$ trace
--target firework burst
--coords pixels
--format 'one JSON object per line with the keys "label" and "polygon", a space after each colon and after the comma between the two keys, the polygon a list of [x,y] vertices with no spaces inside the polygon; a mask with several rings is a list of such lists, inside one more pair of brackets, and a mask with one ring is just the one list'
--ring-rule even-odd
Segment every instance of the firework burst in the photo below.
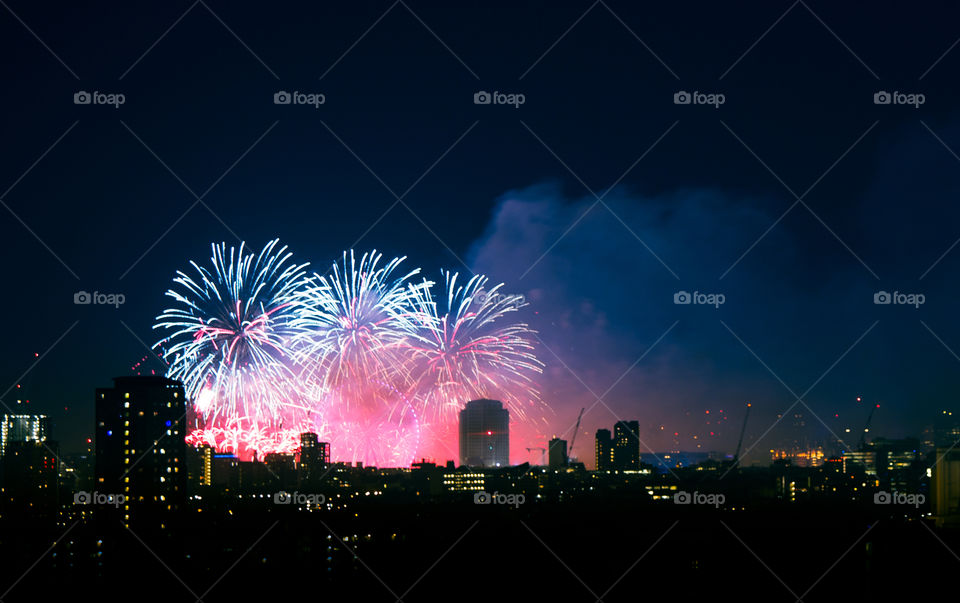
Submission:
{"label": "firework burst", "polygon": [[395,276],[404,258],[395,258],[380,267],[382,255],[374,251],[364,254],[358,263],[353,252],[344,252],[342,264],[334,263],[330,276],[314,275],[311,283],[299,300],[299,316],[294,325],[300,334],[297,339],[298,359],[304,367],[304,381],[310,384],[319,397],[335,391],[346,395],[342,400],[348,404],[359,402],[359,396],[351,396],[350,392],[374,380],[392,383],[408,379],[408,369],[402,357],[405,342],[414,335],[420,321],[414,315],[413,302],[419,292],[430,283],[410,287],[408,280],[420,272],[415,269],[402,276]]}
{"label": "firework burst", "polygon": [[296,297],[308,282],[305,271],[307,264],[290,263],[291,254],[275,240],[268,243],[259,254],[245,250],[244,244],[228,250],[225,243],[212,245],[211,266],[203,266],[191,261],[193,276],[178,270],[174,288],[166,292],[177,304],[160,315],[155,326],[170,333],[157,344],[170,366],[168,376],[183,382],[188,395],[209,426],[244,419],[255,425],[277,425],[304,412],[290,346],[295,332]]}
{"label": "firework burst", "polygon": [[524,419],[529,407],[539,405],[540,400],[534,377],[542,372],[543,366],[534,353],[535,332],[525,324],[510,322],[509,315],[527,304],[522,297],[500,294],[501,283],[486,291],[487,277],[478,274],[463,284],[458,284],[458,275],[446,272],[444,295],[438,303],[426,288],[420,288],[416,293],[416,305],[420,322],[416,337],[409,339],[412,374],[417,375],[412,390],[421,413],[436,423],[451,423],[468,400],[487,397],[504,401],[514,418]]}
{"label": "firework burst", "polygon": [[534,354],[535,331],[510,316],[526,304],[521,296],[501,295],[501,284],[486,290],[488,278],[476,275],[464,283],[457,274],[445,273],[442,294],[436,294],[432,280],[411,281],[421,271],[401,269],[405,257],[385,261],[376,250],[358,257],[347,251],[326,276],[306,274],[307,265],[291,262],[292,255],[274,239],[259,252],[213,244],[210,264],[190,263],[193,271],[178,273],[167,295],[177,303],[159,316],[154,327],[167,333],[155,346],[169,366],[167,376],[183,382],[198,421],[186,440],[194,446],[206,445],[249,458],[250,452],[292,452],[297,448],[299,432],[313,431],[330,444],[334,459],[384,466],[408,466],[419,454],[457,456],[449,447],[458,412],[468,400],[487,397],[503,401],[516,422],[527,421],[531,409],[542,407],[535,381],[543,367]]}

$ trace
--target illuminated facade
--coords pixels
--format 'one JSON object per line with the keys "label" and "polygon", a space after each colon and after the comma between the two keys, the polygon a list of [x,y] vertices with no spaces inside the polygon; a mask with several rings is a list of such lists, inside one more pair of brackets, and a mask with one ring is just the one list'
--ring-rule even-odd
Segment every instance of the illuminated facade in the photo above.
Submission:
{"label": "illuminated facade", "polygon": [[443,474],[443,485],[446,490],[452,492],[485,491],[485,474],[481,472],[469,472],[452,472]]}
{"label": "illuminated facade", "polygon": [[2,423],[0,423],[0,456],[4,456],[9,442],[45,442],[50,435],[50,418],[44,415],[11,414],[13,415],[3,415]]}
{"label": "illuminated facade", "polygon": [[595,445],[595,453],[596,469],[599,471],[607,471],[614,469],[614,456],[613,458],[614,449],[613,442],[610,430],[606,429],[600,429],[596,432]]}
{"label": "illuminated facade", "polygon": [[96,393],[96,452],[95,489],[102,494],[122,494],[126,498],[120,514],[126,526],[143,519],[162,529],[167,529],[167,521],[184,509],[186,500],[186,459],[185,430],[186,403],[184,389],[180,382],[157,376],[115,377],[113,388],[97,388]]}
{"label": "illuminated facade", "polygon": [[952,447],[938,447],[935,451],[937,461],[932,469],[931,492],[931,507],[937,527],[949,526],[954,527],[960,526],[960,451]]}
{"label": "illuminated facade", "polygon": [[615,468],[619,470],[637,470],[639,466],[640,452],[639,421],[618,421],[614,426],[613,447],[614,445],[613,456]]}
{"label": "illuminated facade", "polygon": [[794,450],[772,449],[770,450],[772,462],[785,459],[790,461],[791,465],[798,467],[820,467],[825,461],[825,455],[822,448],[818,448],[805,450]]}
{"label": "illuminated facade", "polygon": [[461,465],[481,467],[505,467],[509,465],[509,414],[500,401],[484,399],[469,401],[459,414],[459,449]]}
{"label": "illuminated facade", "polygon": [[867,475],[877,475],[877,465],[876,460],[877,456],[875,451],[851,451],[843,453],[843,472],[847,474],[851,473],[854,465],[858,465],[862,467]]}
{"label": "illuminated facade", "polygon": [[297,454],[297,464],[298,478],[301,482],[313,478],[319,478],[330,463],[330,445],[326,442],[319,442],[317,433],[305,432],[300,435],[301,444]]}

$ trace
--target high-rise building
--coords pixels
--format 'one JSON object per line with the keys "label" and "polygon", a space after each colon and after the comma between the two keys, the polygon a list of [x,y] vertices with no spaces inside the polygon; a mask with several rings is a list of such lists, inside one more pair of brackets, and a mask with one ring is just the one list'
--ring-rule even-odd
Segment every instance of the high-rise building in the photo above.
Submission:
{"label": "high-rise building", "polygon": [[123,494],[122,518],[125,524],[136,523],[166,529],[170,520],[185,508],[187,479],[185,433],[186,399],[182,383],[159,376],[128,376],[114,378],[114,388],[97,388],[95,402],[96,424],[95,490],[104,495]]}
{"label": "high-rise building", "polygon": [[459,413],[459,449],[461,465],[480,467],[504,467],[509,465],[509,414],[500,401],[484,399],[469,401]]}
{"label": "high-rise building", "polygon": [[937,527],[949,526],[954,527],[960,526],[960,451],[951,446],[949,447],[938,447],[935,451],[937,461],[933,467],[930,487],[931,495],[931,508]]}
{"label": "high-rise building", "polygon": [[640,447],[639,432],[639,421],[619,421],[615,424],[613,441],[614,449],[613,453],[614,465],[619,470],[639,470]]}
{"label": "high-rise building", "polygon": [[50,418],[45,415],[11,414],[4,415],[0,424],[0,458],[5,452],[9,442],[44,442],[50,435]]}
{"label": "high-rise building", "polygon": [[867,475],[877,475],[877,454],[875,450],[868,450],[864,451],[846,451],[842,453],[843,465],[843,470],[845,474],[849,474],[855,471],[855,468],[860,468]]}
{"label": "high-rise building", "polygon": [[301,443],[297,458],[297,465],[298,479],[301,483],[313,479],[318,479],[330,463],[330,447],[328,442],[318,442],[318,434],[311,432],[303,432],[301,436]]}
{"label": "high-rise building", "polygon": [[548,444],[548,465],[550,469],[558,469],[567,466],[568,462],[567,449],[567,441],[559,438],[553,437]]}
{"label": "high-rise building", "polygon": [[614,460],[613,455],[614,449],[613,442],[610,430],[606,429],[600,429],[596,431],[595,450],[596,469],[599,471],[607,471],[614,468]]}

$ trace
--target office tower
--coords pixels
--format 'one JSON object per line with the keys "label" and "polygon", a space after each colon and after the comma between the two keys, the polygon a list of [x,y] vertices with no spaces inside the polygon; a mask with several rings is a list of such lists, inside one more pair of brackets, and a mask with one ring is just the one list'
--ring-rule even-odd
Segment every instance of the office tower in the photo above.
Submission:
{"label": "office tower", "polygon": [[96,472],[95,489],[103,495],[123,494],[125,498],[121,514],[125,525],[135,523],[165,529],[170,528],[170,520],[185,508],[187,479],[185,433],[186,400],[183,386],[180,382],[158,376],[114,377],[114,387],[96,389]]}
{"label": "office tower", "polygon": [[0,457],[4,454],[9,442],[44,442],[50,435],[50,418],[44,415],[12,414],[4,415],[0,424]]}
{"label": "office tower", "polygon": [[639,470],[640,447],[639,432],[639,421],[619,421],[615,424],[613,442],[613,456],[615,468],[619,470]]}
{"label": "office tower", "polygon": [[567,466],[568,462],[567,451],[567,441],[559,438],[553,437],[548,444],[548,465],[550,469],[558,469]]}
{"label": "office tower", "polygon": [[842,456],[844,473],[849,475],[855,472],[857,468],[865,472],[866,475],[877,475],[877,455],[875,450],[868,450],[866,451],[855,451],[843,452]]}
{"label": "office tower", "polygon": [[329,442],[318,442],[318,434],[311,432],[303,432],[301,436],[301,443],[297,458],[297,465],[298,477],[300,481],[319,478],[330,462],[330,453]]}
{"label": "office tower", "polygon": [[500,467],[509,465],[509,414],[500,401],[484,399],[469,401],[459,414],[459,448],[461,465],[483,467]]}
{"label": "office tower", "polygon": [[595,449],[596,469],[599,471],[607,471],[614,468],[614,460],[613,456],[614,448],[610,430],[604,429],[600,429],[596,432]]}
{"label": "office tower", "polygon": [[930,487],[931,497],[931,509],[937,527],[960,527],[960,451],[952,446],[948,447],[937,447],[935,451],[937,461],[933,467]]}
{"label": "office tower", "polygon": [[210,486],[212,483],[213,448],[207,445],[202,445],[198,447],[188,446],[186,452],[188,481],[189,489],[193,490],[198,487]]}

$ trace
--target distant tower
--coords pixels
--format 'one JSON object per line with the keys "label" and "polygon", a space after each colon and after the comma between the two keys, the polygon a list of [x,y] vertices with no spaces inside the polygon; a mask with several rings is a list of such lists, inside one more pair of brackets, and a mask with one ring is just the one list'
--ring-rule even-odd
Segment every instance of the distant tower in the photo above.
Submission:
{"label": "distant tower", "polygon": [[549,457],[548,464],[550,469],[558,469],[567,466],[568,462],[567,451],[567,441],[559,438],[553,437],[548,444]]}
{"label": "distant tower", "polygon": [[325,442],[318,442],[318,434],[311,432],[305,432],[300,434],[301,444],[297,460],[298,478],[302,481],[311,478],[319,478],[323,470],[330,462],[330,453],[329,444]]}
{"label": "distant tower", "polygon": [[170,527],[178,514],[185,509],[187,472],[185,434],[186,399],[182,383],[159,376],[130,376],[114,378],[114,388],[97,388],[95,400],[96,427],[95,490],[103,494],[124,494],[127,503],[119,510],[125,525],[148,523],[163,530]]}
{"label": "distant tower", "polygon": [[461,465],[484,467],[504,467],[509,465],[509,414],[500,401],[484,399],[469,401],[459,415],[459,448]]}
{"label": "distant tower", "polygon": [[639,421],[619,421],[615,424],[614,433],[614,446],[613,457],[616,468],[620,470],[637,470],[639,467],[640,449],[639,432]]}
{"label": "distant tower", "polygon": [[595,449],[596,469],[599,471],[605,471],[613,469],[613,454],[614,448],[610,430],[606,429],[599,429],[596,433]]}

